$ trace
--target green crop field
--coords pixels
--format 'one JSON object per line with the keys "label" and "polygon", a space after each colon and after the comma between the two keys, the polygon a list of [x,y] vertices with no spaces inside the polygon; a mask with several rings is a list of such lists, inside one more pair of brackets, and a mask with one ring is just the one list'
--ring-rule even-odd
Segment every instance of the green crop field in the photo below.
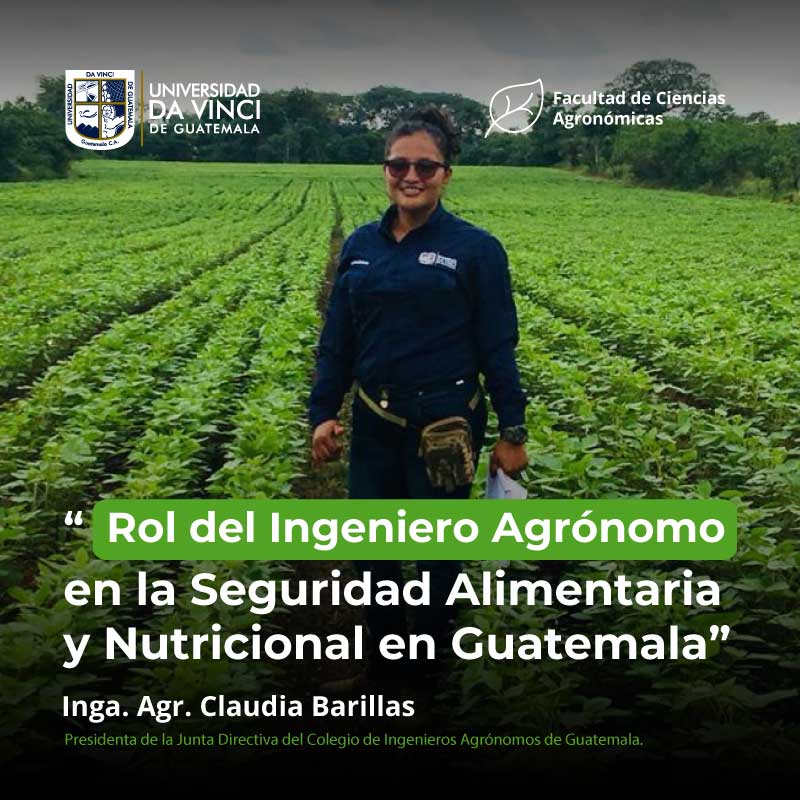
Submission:
{"label": "green crop field", "polygon": [[[59,708],[61,695],[109,685],[121,696],[146,693],[188,697],[216,692],[264,694],[310,680],[307,666],[210,662],[108,667],[101,651],[87,653],[80,677],[62,669],[64,630],[79,635],[113,623],[157,631],[175,628],[174,617],[128,608],[72,608],[63,599],[64,584],[73,578],[130,580],[142,564],[102,562],[91,557],[90,534],[64,527],[64,511],[90,508],[98,498],[344,496],[344,465],[311,471],[305,410],[326,293],[342,237],[386,208],[380,168],[361,167],[105,162],[80,163],[74,180],[0,186],[0,537],[4,594],[0,640],[2,727],[7,734],[31,725],[47,736],[46,708]],[[445,207],[496,234],[508,251],[520,325],[519,365],[528,395],[529,467],[524,478],[531,497],[723,497],[739,504],[739,553],[730,563],[566,564],[558,574],[579,578],[625,574],[658,579],[681,576],[686,566],[721,583],[722,605],[715,612],[681,606],[625,609],[597,606],[582,609],[493,607],[461,612],[460,621],[502,634],[544,630],[645,632],[676,624],[687,630],[729,623],[736,634],[705,662],[471,662],[455,662],[445,693],[454,723],[513,724],[518,731],[572,727],[628,730],[630,722],[662,728],[665,742],[691,741],[765,758],[786,757],[766,747],[770,730],[797,744],[800,732],[793,721],[800,664],[800,336],[800,209],[759,201],[629,188],[546,169],[455,167]],[[250,629],[252,614],[227,607],[205,609],[177,608],[186,628]],[[213,571],[244,580],[310,573],[326,565],[225,561]],[[265,631],[317,630],[343,623],[290,612],[260,620]],[[151,576],[186,581],[202,564],[148,564]],[[512,562],[511,572],[538,572],[537,562]],[[485,478],[485,456],[474,496]]]}

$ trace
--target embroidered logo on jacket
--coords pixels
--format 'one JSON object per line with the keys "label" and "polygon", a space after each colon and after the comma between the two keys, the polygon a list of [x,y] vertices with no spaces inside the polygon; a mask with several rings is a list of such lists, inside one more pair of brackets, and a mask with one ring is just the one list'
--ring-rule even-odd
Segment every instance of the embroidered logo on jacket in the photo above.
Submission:
{"label": "embroidered logo on jacket", "polygon": [[429,265],[438,264],[454,270],[457,266],[457,259],[447,257],[438,253],[427,251],[419,253],[418,262],[425,265]]}

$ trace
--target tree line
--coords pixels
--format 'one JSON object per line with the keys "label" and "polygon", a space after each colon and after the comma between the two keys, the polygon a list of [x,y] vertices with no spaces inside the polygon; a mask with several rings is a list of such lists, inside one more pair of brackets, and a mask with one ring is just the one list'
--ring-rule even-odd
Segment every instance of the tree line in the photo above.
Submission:
{"label": "tree line", "polygon": [[[800,124],[780,124],[762,111],[739,116],[730,105],[671,105],[655,102],[659,92],[709,94],[715,91],[713,80],[691,64],[671,59],[637,62],[604,86],[604,93],[646,92],[651,99],[645,105],[584,108],[558,106],[550,93],[545,95],[542,114],[530,131],[516,135],[493,133],[484,138],[489,121],[486,105],[454,93],[416,92],[398,87],[379,86],[359,94],[323,93],[301,88],[262,93],[260,133],[235,135],[175,134],[145,135],[144,148],[135,143],[112,153],[93,154],[69,144],[64,134],[64,79],[60,76],[38,76],[39,91],[33,103],[22,98],[0,105],[0,180],[36,179],[67,176],[72,159],[90,157],[130,159],[252,162],[375,164],[383,160],[385,131],[413,107],[430,103],[449,109],[463,131],[460,164],[524,166],[566,166],[649,185],[715,191],[735,191],[748,182],[777,196],[796,197],[800,186]],[[578,124],[571,128],[553,124],[558,115],[589,113],[594,115],[636,113],[662,115],[662,125]]]}

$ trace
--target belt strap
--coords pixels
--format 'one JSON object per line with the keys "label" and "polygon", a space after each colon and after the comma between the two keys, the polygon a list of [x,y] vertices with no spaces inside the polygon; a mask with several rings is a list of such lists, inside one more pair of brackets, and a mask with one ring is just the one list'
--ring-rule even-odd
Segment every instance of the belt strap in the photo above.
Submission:
{"label": "belt strap", "polygon": [[[370,397],[359,383],[355,382],[358,395],[373,412],[385,419],[402,427],[409,427],[408,420],[392,413],[383,408]],[[470,410],[475,410],[481,397],[481,388],[479,383],[475,392],[468,403]]]}
{"label": "belt strap", "polygon": [[391,413],[384,409],[373,400],[367,394],[360,384],[356,384],[358,395],[372,411],[385,419],[394,423],[402,427],[407,427],[409,423],[407,419]]}

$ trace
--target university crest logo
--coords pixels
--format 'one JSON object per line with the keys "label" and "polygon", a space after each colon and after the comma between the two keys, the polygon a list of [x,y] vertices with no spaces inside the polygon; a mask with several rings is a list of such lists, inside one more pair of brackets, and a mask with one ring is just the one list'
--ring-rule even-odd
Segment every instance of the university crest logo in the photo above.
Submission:
{"label": "university crest logo", "polygon": [[65,70],[65,129],[68,140],[77,146],[90,150],[116,149],[128,143],[133,138],[136,109],[135,104],[135,70]]}

